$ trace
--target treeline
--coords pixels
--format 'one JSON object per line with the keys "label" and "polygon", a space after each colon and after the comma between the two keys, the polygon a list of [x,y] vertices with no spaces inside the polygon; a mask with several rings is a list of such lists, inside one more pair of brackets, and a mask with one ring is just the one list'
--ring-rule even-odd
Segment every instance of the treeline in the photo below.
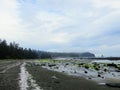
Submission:
{"label": "treeline", "polygon": [[30,49],[19,47],[19,44],[17,44],[14,42],[12,43],[11,41],[8,45],[6,41],[7,40],[1,40],[0,38],[0,59],[33,59],[38,58],[38,54],[37,51],[33,50],[32,50],[29,48]]}
{"label": "treeline", "polygon": [[7,40],[1,40],[0,38],[0,59],[46,59],[50,58],[49,59],[61,57],[65,58],[66,57],[87,57],[91,58],[96,56],[95,55],[91,53],[87,52],[83,53],[65,53],[53,52],[49,52],[43,51],[33,50],[29,48],[29,49],[18,46],[20,45],[15,43],[16,42],[10,42],[9,44],[5,41]]}
{"label": "treeline", "polygon": [[38,54],[38,58],[41,59],[52,59],[53,58],[50,52],[43,51],[39,51],[37,52]]}
{"label": "treeline", "polygon": [[95,57],[95,55],[89,52],[79,53],[73,53],[75,52],[71,53],[61,53],[57,52],[54,52],[50,53],[51,57],[55,58],[58,57],[64,57],[62,58],[67,57],[90,57],[88,58],[92,57]]}
{"label": "treeline", "polygon": [[68,57],[75,58],[95,58],[95,55],[89,52],[79,53],[68,53],[60,52],[62,53],[58,52],[50,52],[38,51],[39,58],[43,58],[41,59],[46,58],[54,58],[52,59],[57,58],[70,58]]}

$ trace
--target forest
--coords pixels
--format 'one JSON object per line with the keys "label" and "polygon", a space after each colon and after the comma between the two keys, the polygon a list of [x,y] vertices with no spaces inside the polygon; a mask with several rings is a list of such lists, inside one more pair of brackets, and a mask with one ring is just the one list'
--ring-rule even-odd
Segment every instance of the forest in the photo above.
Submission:
{"label": "forest", "polygon": [[30,48],[25,48],[18,46],[20,45],[14,42],[7,43],[7,41],[5,40],[1,40],[0,38],[0,59],[44,59],[48,58],[46,59],[50,58],[49,59],[61,57],[65,58],[68,57],[85,57],[94,58],[95,56],[94,54],[87,52],[81,53],[77,53],[71,52],[73,53],[68,52],[70,53],[64,52],[51,52],[36,50],[34,50]]}
{"label": "forest", "polygon": [[33,50],[29,48],[29,49],[18,46],[20,45],[15,43],[16,42],[11,42],[8,44],[6,40],[1,40],[0,38],[0,59],[33,59],[38,58],[38,55],[36,50]]}

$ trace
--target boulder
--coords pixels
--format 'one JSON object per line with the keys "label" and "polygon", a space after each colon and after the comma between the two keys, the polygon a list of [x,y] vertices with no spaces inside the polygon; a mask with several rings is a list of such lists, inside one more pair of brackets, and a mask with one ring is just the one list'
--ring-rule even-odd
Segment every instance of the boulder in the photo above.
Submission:
{"label": "boulder", "polygon": [[120,88],[120,83],[106,83],[107,86],[112,87]]}

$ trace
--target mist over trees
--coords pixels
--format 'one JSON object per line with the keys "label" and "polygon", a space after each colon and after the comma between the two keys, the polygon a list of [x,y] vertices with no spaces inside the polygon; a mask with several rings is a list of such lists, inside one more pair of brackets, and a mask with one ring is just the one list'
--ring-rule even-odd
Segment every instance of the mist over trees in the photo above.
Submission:
{"label": "mist over trees", "polygon": [[20,45],[14,42],[10,42],[9,45],[6,40],[1,40],[0,38],[0,59],[49,59],[61,57],[65,58],[68,57],[95,57],[95,55],[91,53],[87,52],[83,53],[66,53],[52,52],[41,51],[37,50],[33,50],[29,48],[29,49],[18,46]]}
{"label": "mist over trees", "polygon": [[64,53],[54,52],[49,53],[52,55],[50,56],[54,58],[59,57],[64,57],[62,58],[67,57],[84,57],[82,58],[89,57],[90,58],[95,57],[95,55],[89,52],[79,53],[73,53],[75,52],[70,53],[66,53],[62,52]]}
{"label": "mist over trees", "polygon": [[95,58],[95,55],[89,52],[79,53],[73,53],[75,52],[71,53],[59,52],[48,52],[42,51],[38,51],[39,58],[46,59],[47,58],[51,58],[49,59],[54,58],[52,59],[57,58],[76,58],[74,57],[79,58],[87,58],[85,57],[90,58]]}

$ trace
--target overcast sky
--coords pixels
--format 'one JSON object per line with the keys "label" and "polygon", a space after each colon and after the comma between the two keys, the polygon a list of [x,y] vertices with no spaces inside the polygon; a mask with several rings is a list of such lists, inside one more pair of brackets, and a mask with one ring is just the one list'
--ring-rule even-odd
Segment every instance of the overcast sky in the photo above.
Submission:
{"label": "overcast sky", "polygon": [[106,56],[120,56],[120,0],[0,0],[0,37],[1,39],[5,39],[10,42],[10,41],[14,41],[20,44],[20,46],[28,48],[37,49],[47,51],[73,52],[86,52],[88,51],[93,53],[99,56],[102,54]]}

